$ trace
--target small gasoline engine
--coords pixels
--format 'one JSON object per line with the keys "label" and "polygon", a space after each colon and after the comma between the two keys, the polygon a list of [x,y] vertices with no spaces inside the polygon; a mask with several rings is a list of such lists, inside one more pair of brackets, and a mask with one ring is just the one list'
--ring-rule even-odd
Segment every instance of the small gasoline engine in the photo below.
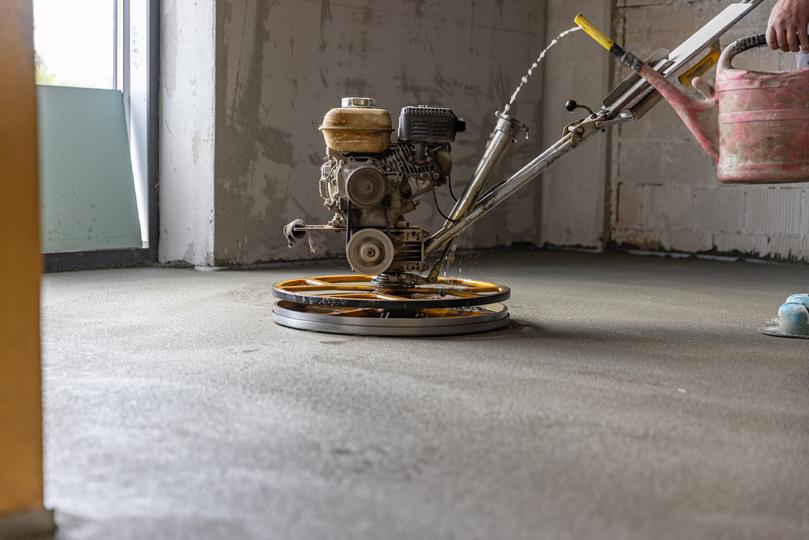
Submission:
{"label": "small gasoline engine", "polygon": [[[321,127],[327,146],[326,160],[321,167],[319,189],[325,205],[335,215],[327,225],[333,229],[346,231],[346,257],[351,267],[360,274],[378,275],[383,273],[422,272],[424,267],[423,245],[428,232],[405,221],[405,215],[415,210],[422,196],[449,182],[452,169],[451,145],[458,133],[466,130],[465,122],[450,109],[424,106],[409,106],[402,109],[399,119],[397,142],[391,142],[392,124],[390,112],[376,106],[372,98],[343,98],[342,107],[329,110]],[[297,220],[286,226],[285,233],[291,243],[302,237],[301,221]]]}

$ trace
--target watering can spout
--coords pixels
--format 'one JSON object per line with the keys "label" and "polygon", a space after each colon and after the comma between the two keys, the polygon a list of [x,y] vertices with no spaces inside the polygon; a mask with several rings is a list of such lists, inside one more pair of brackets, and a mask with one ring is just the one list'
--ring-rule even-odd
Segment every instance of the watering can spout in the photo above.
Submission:
{"label": "watering can spout", "polygon": [[692,85],[703,97],[703,99],[695,99],[687,95],[650,66],[644,63],[637,72],[655,88],[672,107],[703,149],[715,162],[719,162],[719,134],[717,114],[718,104],[716,93],[707,81],[699,77],[693,80]]}

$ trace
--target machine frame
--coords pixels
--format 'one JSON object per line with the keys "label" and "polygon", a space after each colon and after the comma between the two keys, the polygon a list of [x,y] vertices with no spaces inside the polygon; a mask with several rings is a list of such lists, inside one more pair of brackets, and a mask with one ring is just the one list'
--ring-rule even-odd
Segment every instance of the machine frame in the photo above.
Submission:
{"label": "machine frame", "polygon": [[[638,120],[661,101],[661,95],[645,80],[634,72],[603,99],[601,108],[582,119],[572,122],[565,127],[561,138],[507,179],[484,192],[497,164],[516,140],[516,136],[525,127],[517,119],[504,112],[497,113],[498,122],[472,179],[469,183],[442,227],[423,242],[423,259],[434,259],[426,277],[409,274],[396,277],[386,276],[381,280],[388,284],[396,280],[401,287],[414,286],[426,282],[435,283],[458,236],[526,185],[537,178],[554,162],[593,137],[613,126]],[[676,76],[683,85],[689,85],[693,78],[706,72],[716,63],[720,49],[718,40],[764,0],[743,0],[730,5],[672,51],[658,50],[645,61],[668,80]],[[309,225],[298,222],[287,232],[288,236],[302,236],[308,231],[320,231],[329,230],[343,232],[343,228],[319,225]],[[582,17],[576,21],[589,33],[587,20]],[[571,101],[567,104],[569,111],[582,107]]]}

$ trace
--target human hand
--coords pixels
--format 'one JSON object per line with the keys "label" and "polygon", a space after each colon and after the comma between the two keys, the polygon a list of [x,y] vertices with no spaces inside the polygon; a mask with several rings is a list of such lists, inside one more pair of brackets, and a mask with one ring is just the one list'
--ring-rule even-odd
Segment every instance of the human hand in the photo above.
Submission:
{"label": "human hand", "polygon": [[802,49],[805,53],[809,53],[809,36],[806,29],[809,25],[809,0],[778,0],[772,11],[768,25],[767,34],[767,42],[773,50],[780,49],[785,52],[798,52]]}

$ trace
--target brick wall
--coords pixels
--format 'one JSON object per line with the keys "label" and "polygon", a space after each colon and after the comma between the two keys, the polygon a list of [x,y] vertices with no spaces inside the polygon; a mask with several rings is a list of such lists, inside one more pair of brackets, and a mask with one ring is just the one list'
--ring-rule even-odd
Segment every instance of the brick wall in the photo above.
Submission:
{"label": "brick wall", "polygon": [[[614,137],[611,148],[612,162],[609,199],[612,242],[643,249],[734,254],[809,262],[809,186],[803,183],[790,186],[722,186],[716,180],[713,163],[703,152],[668,106],[661,104],[639,122],[621,127]],[[675,46],[731,2],[715,0],[694,1],[672,0],[618,0],[614,16],[615,33],[628,49],[640,55],[650,54],[655,48]],[[768,0],[723,40],[723,46],[739,37],[763,32],[774,0]],[[794,69],[794,55],[778,54],[759,49],[744,61],[751,67],[771,69]],[[626,74],[616,69],[615,84]]]}

